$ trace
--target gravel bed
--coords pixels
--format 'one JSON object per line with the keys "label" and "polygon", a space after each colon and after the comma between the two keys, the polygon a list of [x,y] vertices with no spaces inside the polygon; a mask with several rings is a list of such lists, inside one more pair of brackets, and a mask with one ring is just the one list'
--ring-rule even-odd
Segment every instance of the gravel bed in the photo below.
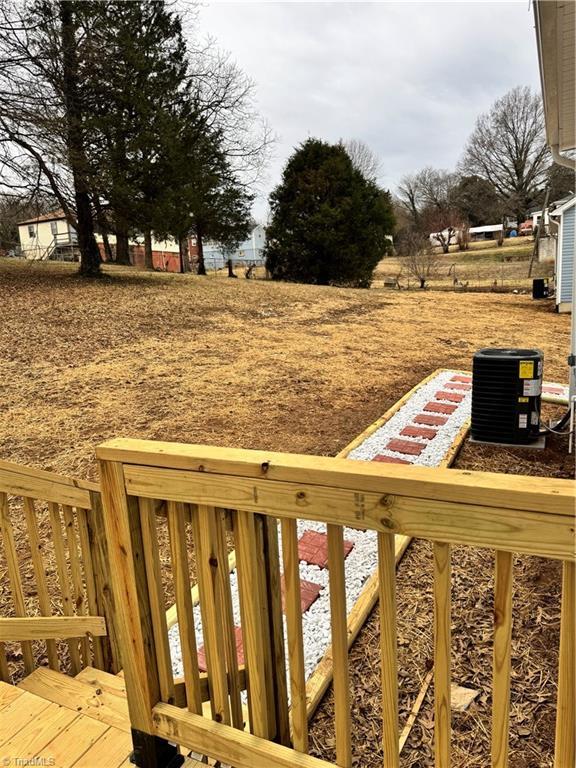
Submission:
{"label": "gravel bed", "polygon": [[[426,447],[419,456],[407,456],[389,451],[385,447],[391,439],[398,437],[403,427],[411,423],[414,416],[422,412],[424,408],[454,375],[467,372],[443,371],[418,389],[388,421],[350,452],[348,458],[369,461],[379,454],[409,459],[414,465],[429,466],[438,466],[451,447],[464,422],[470,417],[471,391],[450,390],[465,395],[452,414],[448,415],[445,425],[438,427],[438,435],[432,441],[402,436],[405,440],[428,443]],[[309,677],[330,644],[329,571],[300,561],[300,577],[322,587],[319,597],[303,615],[303,633],[306,677]],[[355,543],[345,562],[348,613],[352,608],[360,594],[364,585],[377,566],[377,538],[375,532],[345,528],[343,537]],[[183,675],[178,625],[169,630],[169,637],[174,675]],[[240,625],[237,576],[235,571],[230,574],[233,602],[234,621],[236,626]],[[301,519],[298,523],[299,537],[307,530],[326,532],[325,524]],[[197,605],[195,609],[195,625],[198,648],[203,644],[200,611]],[[284,622],[284,633],[286,639],[286,622]]]}

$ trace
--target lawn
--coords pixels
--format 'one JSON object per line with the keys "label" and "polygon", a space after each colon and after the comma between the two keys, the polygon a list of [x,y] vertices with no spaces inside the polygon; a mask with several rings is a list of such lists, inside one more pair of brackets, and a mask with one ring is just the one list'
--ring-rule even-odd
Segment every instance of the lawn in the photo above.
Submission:
{"label": "lawn", "polygon": [[59,264],[34,265],[8,260],[0,261],[0,327],[1,365],[0,457],[82,476],[95,478],[94,445],[115,435],[333,455],[433,369],[444,366],[470,368],[473,352],[481,346],[535,346],[545,351],[545,378],[565,381],[570,318],[553,313],[551,302],[534,302],[526,295],[466,294],[435,292],[366,291],[243,280],[219,280],[108,268],[102,281],[86,282],[75,275],[75,266]]}
{"label": "lawn", "polygon": [[[73,265],[34,265],[0,259],[0,330],[1,360],[0,458],[96,479],[94,445],[115,435],[333,455],[436,367],[470,368],[473,351],[483,346],[535,346],[545,351],[545,378],[565,382],[570,318],[553,312],[553,302],[535,302],[527,295],[433,291],[353,290],[273,283],[268,281],[215,279],[107,268],[103,279],[87,282],[76,276]],[[527,557],[516,559],[511,768],[548,766],[554,737],[552,720],[558,636],[558,564]],[[481,766],[489,749],[492,553],[457,547],[453,563],[455,682],[483,691],[472,711],[454,717],[455,766]],[[400,694],[400,717],[403,724],[431,665],[431,560],[429,544],[414,541],[398,570]],[[382,764],[379,741],[378,609],[374,610],[351,651],[353,730],[363,768]],[[571,463],[565,453],[565,438],[553,438],[551,451],[540,453],[489,449],[468,444],[459,458],[460,467],[569,476]],[[432,764],[432,693],[430,688],[402,756],[405,768]],[[330,759],[333,749],[332,698],[329,693],[310,726],[313,752]],[[0,607],[10,604],[8,592],[0,582]],[[555,466],[548,469],[545,457],[551,455]],[[28,598],[27,566],[22,556]],[[28,549],[18,541],[19,554]],[[529,741],[522,734],[538,734]]]}
{"label": "lawn", "polygon": [[[469,250],[461,252],[456,245],[451,245],[449,254],[441,254],[438,247],[438,262],[436,270],[429,280],[429,288],[436,290],[462,290],[462,285],[454,288],[454,277],[461,284],[465,284],[468,290],[481,290],[492,289],[510,291],[531,292],[533,277],[551,277],[553,270],[553,262],[534,263],[531,278],[528,277],[529,262],[534,246],[533,238],[523,237],[506,239],[500,248],[494,240],[473,242],[469,244]],[[414,276],[409,273],[402,261],[396,257],[384,258],[378,267],[375,275],[374,288],[382,287],[386,278],[399,278],[402,288],[418,289],[418,282]]]}

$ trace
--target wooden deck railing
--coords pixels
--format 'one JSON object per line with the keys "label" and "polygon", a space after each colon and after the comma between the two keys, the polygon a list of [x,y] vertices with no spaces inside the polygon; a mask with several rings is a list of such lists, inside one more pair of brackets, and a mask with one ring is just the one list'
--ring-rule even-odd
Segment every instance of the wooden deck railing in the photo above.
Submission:
{"label": "wooden deck railing", "polygon": [[[296,520],[305,519],[326,522],[329,541],[329,568],[337,765],[351,767],[352,757],[346,624],[346,589],[342,543],[343,525],[377,531],[380,614],[384,766],[399,766],[399,748],[394,535],[431,539],[434,548],[435,740],[436,766],[450,766],[451,546],[457,544],[496,550],[493,682],[492,766],[507,766],[509,724],[512,603],[512,553],[532,554],[564,561],[555,768],[573,768],[575,757],[575,644],[574,485],[571,481],[357,462],[346,460],[116,439],[98,448],[104,510],[131,721],[134,731],[169,740],[239,768],[320,768],[330,764],[308,755],[308,732]],[[174,681],[160,578],[155,510],[160,502],[166,504],[185,681]],[[236,552],[248,712],[244,711],[234,638],[230,581],[225,547],[226,519],[230,518]],[[186,540],[186,527],[191,525],[195,552],[203,635],[207,661],[210,711],[202,710],[203,684],[198,668]],[[285,668],[279,582],[277,519],[281,528],[289,672]]]}
{"label": "wooden deck railing", "polygon": [[4,612],[0,624],[0,680],[11,681],[5,644],[17,642],[21,649],[21,670],[16,663],[16,678],[34,671],[40,657],[46,655],[49,667],[58,671],[61,667],[57,644],[57,640],[67,640],[68,671],[75,674],[88,665],[116,672],[120,667],[113,615],[113,598],[111,590],[99,488],[97,484],[77,481],[60,475],[0,461],[0,537],[9,584],[12,609]]}

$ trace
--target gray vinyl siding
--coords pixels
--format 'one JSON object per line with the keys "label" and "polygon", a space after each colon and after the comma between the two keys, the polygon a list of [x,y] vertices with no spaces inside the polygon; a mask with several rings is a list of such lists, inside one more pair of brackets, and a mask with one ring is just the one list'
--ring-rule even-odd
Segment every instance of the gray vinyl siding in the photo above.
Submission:
{"label": "gray vinyl siding", "polygon": [[576,235],[575,223],[576,215],[576,205],[573,205],[562,213],[562,247],[560,256],[561,260],[560,276],[559,297],[559,302],[568,302],[572,301],[572,287],[574,264],[574,258]]}

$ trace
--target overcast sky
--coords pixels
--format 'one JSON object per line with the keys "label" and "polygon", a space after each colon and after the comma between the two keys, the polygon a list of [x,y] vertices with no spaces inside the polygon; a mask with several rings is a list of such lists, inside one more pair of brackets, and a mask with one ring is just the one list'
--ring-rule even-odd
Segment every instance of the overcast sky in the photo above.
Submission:
{"label": "overcast sky", "polygon": [[203,34],[211,34],[255,82],[258,107],[278,137],[275,154],[253,212],[260,221],[266,218],[268,192],[279,182],[284,164],[296,146],[310,135],[332,142],[350,138],[362,139],[380,156],[383,172],[379,182],[393,191],[401,176],[427,165],[454,169],[479,112],[487,110],[493,101],[518,83],[540,88],[532,11],[527,0],[515,2],[356,2],[320,3],[298,2],[208,2],[201,10],[199,21]]}

